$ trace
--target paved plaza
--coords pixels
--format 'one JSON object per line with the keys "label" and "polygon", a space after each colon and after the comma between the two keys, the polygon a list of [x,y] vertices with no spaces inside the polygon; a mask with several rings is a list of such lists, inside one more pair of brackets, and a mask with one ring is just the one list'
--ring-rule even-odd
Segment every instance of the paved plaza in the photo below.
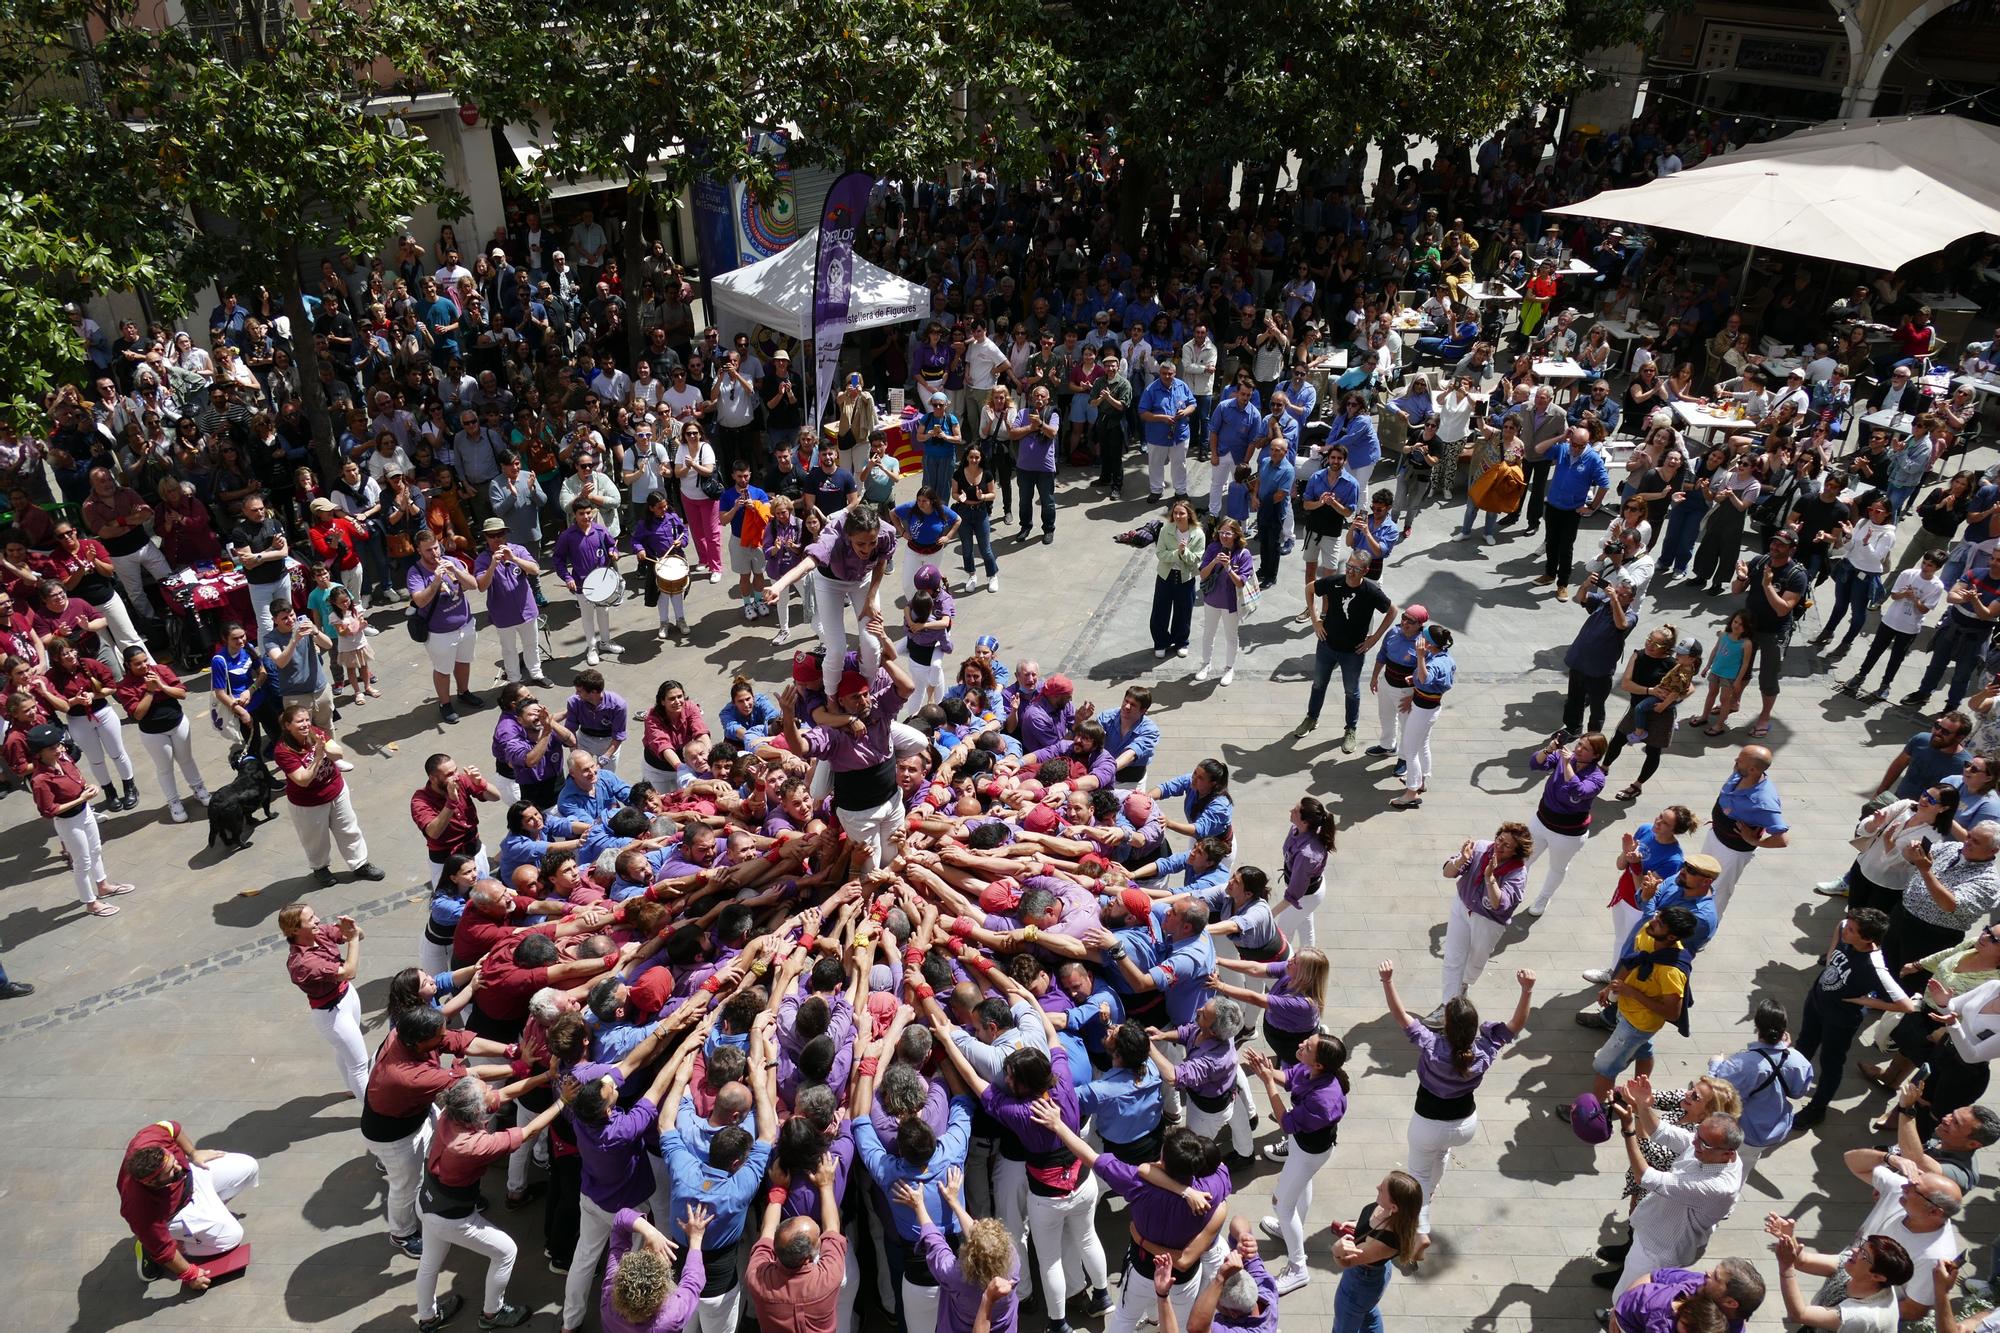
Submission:
{"label": "paved plaza", "polygon": [[[253,848],[223,859],[204,848],[206,824],[170,825],[141,758],[142,808],[105,821],[110,873],[140,885],[114,920],[83,916],[44,822],[20,793],[0,804],[0,943],[9,973],[39,990],[0,1009],[0,1201],[16,1239],[0,1282],[0,1325],[27,1333],[175,1328],[404,1330],[411,1327],[415,1266],[386,1241],[380,1181],[301,996],[286,980],[276,913],[295,898],[361,920],[363,1009],[377,1016],[390,974],[413,961],[424,917],[423,848],[406,806],[432,750],[490,769],[492,637],[483,635],[475,681],[490,703],[454,728],[438,725],[418,653],[391,616],[377,617],[384,698],[347,710],[336,732],[352,753],[354,802],[385,881],[315,889],[287,819],[259,828]],[[1356,1214],[1384,1172],[1402,1162],[1414,1090],[1413,1049],[1386,1019],[1374,964],[1391,957],[1413,1012],[1434,1005],[1450,885],[1438,868],[1463,840],[1533,813],[1539,780],[1526,759],[1560,720],[1563,654],[1582,612],[1531,587],[1533,538],[1488,547],[1449,538],[1450,515],[1432,510],[1391,560],[1383,585],[1400,604],[1418,600],[1457,635],[1458,681],[1432,739],[1437,773],[1421,810],[1391,811],[1393,761],[1341,755],[1338,682],[1318,732],[1295,742],[1313,661],[1295,553],[1251,622],[1233,686],[1189,683],[1196,657],[1156,663],[1146,631],[1154,557],[1111,542],[1148,507],[1096,500],[1070,470],[1054,546],[999,540],[1005,590],[959,598],[957,643],[995,632],[1009,664],[1025,656],[1076,678],[1079,697],[1113,708],[1125,683],[1153,683],[1164,738],[1153,781],[1218,755],[1232,772],[1241,860],[1275,869],[1290,802],[1311,793],[1337,808],[1342,829],[1318,934],[1335,965],[1326,1025],[1349,1040],[1354,1090],[1332,1162],[1314,1182],[1313,1283],[1282,1300],[1285,1330],[1327,1328],[1337,1279],[1324,1224]],[[1607,1295],[1587,1282],[1619,1195],[1623,1155],[1581,1145],[1553,1112],[1588,1084],[1597,1035],[1571,1022],[1591,989],[1578,972],[1607,962],[1613,853],[1664,804],[1685,803],[1705,819],[1744,729],[1716,739],[1684,728],[1637,803],[1599,802],[1596,828],[1548,916],[1513,926],[1473,996],[1490,1019],[1511,1010],[1517,967],[1539,974],[1531,1028],[1484,1083],[1478,1139],[1457,1155],[1434,1210],[1437,1243],[1416,1278],[1395,1277],[1382,1309],[1396,1333],[1581,1333]],[[1797,1014],[1811,962],[1840,910],[1808,887],[1844,868],[1856,807],[1919,717],[1830,695],[1831,677],[1796,646],[1772,739],[1793,845],[1757,856],[1699,970],[1692,1039],[1665,1036],[1656,1084],[1671,1087],[1748,1040],[1751,1003],[1775,995]],[[197,1298],[137,1281],[113,1186],[122,1148],[139,1125],[177,1118],[201,1145],[253,1153],[263,1166],[260,1188],[238,1200],[256,1256],[248,1275]],[[1837,1249],[1868,1200],[1839,1162],[1879,1106],[1855,1077],[1823,1129],[1764,1156],[1707,1256],[1754,1256],[1773,1288],[1759,1327],[1777,1322],[1776,1274],[1759,1229],[1768,1209],[1798,1215],[1800,1236]],[[628,654],[603,670],[639,714],[664,676],[681,678],[712,722],[736,671],[775,689],[788,652],[770,648],[770,621],[746,628],[726,586],[694,590],[695,633],[687,647],[655,645],[650,613],[633,598],[614,614]],[[555,1329],[561,1284],[541,1260],[538,1210],[512,1214],[494,1212],[522,1243],[510,1296],[538,1310],[530,1328]],[[1735,598],[1696,604],[1677,588],[1648,605],[1643,625],[1669,620],[1707,645]],[[1261,1214],[1275,1166],[1237,1177],[1240,1210]],[[457,1250],[445,1281],[476,1299],[481,1261]],[[1960,1227],[1983,1250],[1997,1209],[1980,1194]],[[223,744],[204,726],[196,747],[211,781],[224,773]],[[580,648],[567,598],[554,609],[557,649]],[[1607,793],[1636,775],[1638,753],[1624,755]],[[502,806],[485,807],[489,849],[497,846]],[[550,668],[563,700],[572,655]]]}

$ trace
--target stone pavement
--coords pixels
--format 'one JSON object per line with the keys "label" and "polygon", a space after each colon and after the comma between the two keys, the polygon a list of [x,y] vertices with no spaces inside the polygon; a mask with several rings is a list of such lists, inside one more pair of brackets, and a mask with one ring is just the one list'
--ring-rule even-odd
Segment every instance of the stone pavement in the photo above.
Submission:
{"label": "stone pavement", "polygon": [[[275,913],[310,888],[296,840],[283,816],[232,858],[206,852],[204,823],[169,825],[141,756],[142,809],[107,821],[110,870],[141,885],[115,920],[82,916],[45,824],[19,794],[0,842],[0,943],[9,972],[40,990],[0,1008],[0,1194],[19,1240],[0,1282],[8,1326],[34,1333],[149,1327],[407,1329],[415,1270],[382,1236],[380,1184],[301,999],[285,980]],[[1562,655],[1580,614],[1526,584],[1536,569],[1522,536],[1491,548],[1441,538],[1449,516],[1433,510],[1388,567],[1387,590],[1457,631],[1460,677],[1433,738],[1437,778],[1421,811],[1393,812],[1389,762],[1340,755],[1338,685],[1319,731],[1292,742],[1310,677],[1310,637],[1301,624],[1297,554],[1245,634],[1234,686],[1188,683],[1196,659],[1155,663],[1146,632],[1153,558],[1109,540],[1146,515],[1144,500],[1107,504],[1067,477],[1055,546],[1000,540],[1005,590],[960,598],[958,642],[996,632],[1009,663],[1030,655],[1108,708],[1128,681],[1153,682],[1164,734],[1155,780],[1216,754],[1231,767],[1243,861],[1275,869],[1290,801],[1309,792],[1336,805],[1343,828],[1319,935],[1336,964],[1327,1024],[1350,1041],[1355,1088],[1336,1154],[1315,1185],[1314,1283],[1283,1300],[1286,1330],[1327,1327],[1337,1278],[1323,1224],[1355,1215],[1382,1173],[1401,1162],[1414,1088],[1411,1047],[1385,1020],[1374,963],[1394,957],[1404,998],[1418,1012],[1433,1005],[1449,886],[1437,868],[1462,840],[1533,812],[1536,783],[1525,758],[1559,720]],[[1706,815],[1742,732],[1718,740],[1682,731],[1648,792],[1635,804],[1600,803],[1598,828],[1548,916],[1512,930],[1474,995],[1493,1018],[1511,1009],[1517,967],[1539,973],[1533,1024],[1484,1085],[1479,1139],[1458,1155],[1434,1209],[1438,1243],[1417,1277],[1392,1281],[1383,1310],[1395,1330],[1584,1331],[1604,1294],[1587,1283],[1617,1201],[1622,1159],[1579,1144],[1552,1111],[1587,1085],[1595,1036],[1570,1022],[1590,989],[1577,975],[1610,952],[1606,911],[1616,837],[1675,801]],[[1664,1039],[1658,1084],[1684,1082],[1709,1056],[1741,1047],[1754,998],[1774,994],[1795,1009],[1838,910],[1807,887],[1845,867],[1854,810],[1919,717],[1830,696],[1830,678],[1796,650],[1773,742],[1794,845],[1758,856],[1701,968],[1692,1040]],[[391,617],[378,617],[385,698],[347,712],[338,729],[358,764],[350,778],[373,855],[391,878],[310,892],[323,918],[350,911],[365,923],[363,1007],[378,1012],[390,973],[413,961],[423,916],[423,851],[406,811],[426,753],[448,748],[463,762],[487,765],[492,709],[438,726],[415,650]],[[181,1119],[201,1143],[257,1155],[263,1183],[240,1202],[257,1255],[247,1276],[195,1300],[136,1280],[112,1185],[122,1145],[143,1122]],[[1758,1228],[1768,1209],[1798,1214],[1801,1233],[1831,1249],[1862,1214],[1866,1192],[1840,1170],[1839,1151],[1867,1140],[1854,1078],[1823,1133],[1767,1154],[1708,1256],[1752,1255],[1776,1283]],[[770,647],[770,621],[748,630],[724,590],[696,587],[691,645],[659,648],[636,598],[616,614],[629,655],[605,674],[641,710],[665,675],[681,678],[712,719],[736,670],[775,685],[787,655]],[[560,1282],[542,1264],[535,1213],[499,1216],[522,1242],[511,1295],[539,1310],[531,1327],[554,1329]],[[1709,642],[1732,602],[1693,606],[1676,589],[1649,613]],[[1240,1183],[1243,1210],[1262,1213],[1270,1169]],[[1975,1243],[1991,1238],[1994,1208],[1981,1197],[1965,1227]],[[476,1296],[479,1269],[455,1252],[447,1281]],[[203,728],[196,743],[206,772],[223,773],[222,745]],[[556,644],[574,651],[573,612],[557,608]],[[1623,758],[1613,789],[1636,773],[1637,754]],[[496,843],[500,808],[486,807],[486,826]],[[495,643],[482,637],[482,679]]]}

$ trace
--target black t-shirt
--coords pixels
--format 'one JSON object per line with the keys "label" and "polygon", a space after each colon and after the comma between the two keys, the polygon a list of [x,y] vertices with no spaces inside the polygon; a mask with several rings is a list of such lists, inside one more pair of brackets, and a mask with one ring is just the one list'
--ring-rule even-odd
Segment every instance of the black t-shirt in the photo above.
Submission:
{"label": "black t-shirt", "polygon": [[[1743,609],[1753,632],[1768,633],[1778,630],[1790,622],[1790,617],[1777,613],[1762,590],[1762,574],[1770,559],[1767,554],[1752,559],[1747,566],[1748,578]],[[1809,588],[1809,580],[1803,565],[1794,558],[1773,574],[1773,585],[1778,594],[1799,593],[1802,601]]]}
{"label": "black t-shirt", "polygon": [[1837,498],[1829,500],[1822,493],[1799,503],[1794,509],[1800,520],[1801,545],[1809,547],[1818,536],[1830,534],[1837,523],[1850,519],[1852,510],[1849,505]]}
{"label": "black t-shirt", "polygon": [[[246,521],[238,525],[231,535],[230,541],[233,546],[245,546],[255,553],[270,550],[283,538],[283,527],[274,515],[268,514],[261,524],[252,524]],[[270,561],[250,566],[244,571],[246,580],[254,584],[271,584],[288,577],[285,561]]]}
{"label": "black t-shirt", "polygon": [[[1397,1239],[1392,1231],[1374,1227],[1375,1203],[1371,1200],[1362,1210],[1357,1220],[1352,1240],[1356,1246],[1361,1246],[1371,1239],[1379,1241],[1394,1251],[1397,1245]],[[1391,1260],[1385,1259],[1362,1267],[1377,1271]]]}
{"label": "black t-shirt", "polygon": [[1316,579],[1315,592],[1322,600],[1322,622],[1326,628],[1328,644],[1342,651],[1353,652],[1367,638],[1377,617],[1391,608],[1392,603],[1375,580],[1365,577],[1358,587],[1351,587],[1343,574]]}
{"label": "black t-shirt", "polygon": [[[767,430],[796,429],[803,421],[803,392],[801,379],[795,372],[781,376],[769,372],[758,381],[758,397],[764,409],[765,426]],[[792,386],[793,395],[789,400],[779,399],[776,406],[771,405],[772,400],[778,398],[781,385],[788,382]]]}

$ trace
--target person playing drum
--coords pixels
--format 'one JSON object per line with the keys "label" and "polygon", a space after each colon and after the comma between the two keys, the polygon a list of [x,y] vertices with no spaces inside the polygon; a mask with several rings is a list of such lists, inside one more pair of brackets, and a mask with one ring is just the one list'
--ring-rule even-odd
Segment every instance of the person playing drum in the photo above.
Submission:
{"label": "person playing drum", "polygon": [[589,499],[581,496],[571,502],[572,524],[556,540],[553,556],[554,568],[568,590],[577,595],[580,617],[584,630],[586,664],[599,664],[599,650],[617,657],[624,651],[611,639],[610,608],[621,598],[622,586],[612,579],[610,589],[595,596],[584,595],[584,586],[592,574],[608,569],[616,573],[617,557],[615,538],[598,521],[597,505]]}
{"label": "person playing drum", "polygon": [[634,524],[628,540],[630,547],[652,571],[644,581],[646,606],[658,606],[659,639],[666,642],[670,631],[684,635],[687,627],[683,598],[690,581],[690,571],[686,558],[691,536],[682,518],[669,507],[667,491],[655,490],[647,498],[645,513]]}

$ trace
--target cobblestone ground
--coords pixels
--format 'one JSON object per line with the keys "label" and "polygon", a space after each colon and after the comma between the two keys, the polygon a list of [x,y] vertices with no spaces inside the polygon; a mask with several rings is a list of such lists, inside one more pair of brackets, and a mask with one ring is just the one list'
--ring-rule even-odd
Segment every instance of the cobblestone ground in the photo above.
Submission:
{"label": "cobblestone ground", "polygon": [[[18,1243],[0,1281],[9,1326],[38,1333],[147,1327],[404,1329],[412,1316],[414,1267],[384,1239],[379,1182],[328,1058],[283,970],[275,914],[311,887],[296,840],[283,816],[234,857],[206,851],[204,824],[170,825],[137,745],[145,803],[106,822],[110,871],[141,886],[115,920],[82,916],[46,825],[18,793],[0,805],[0,940],[9,972],[40,989],[0,1008],[0,1191]],[[1536,783],[1526,757],[1559,720],[1562,658],[1581,613],[1530,587],[1532,539],[1488,547],[1447,538],[1447,516],[1433,510],[1389,563],[1387,590],[1458,631],[1459,683],[1434,734],[1436,775],[1421,811],[1390,811],[1391,762],[1340,754],[1337,687],[1323,726],[1303,743],[1291,740],[1311,677],[1297,554],[1243,636],[1244,654],[1230,688],[1187,680],[1196,659],[1155,662],[1146,631],[1153,560],[1110,539],[1145,516],[1144,500],[1109,503],[1090,494],[1083,475],[1066,478],[1055,545],[1000,540],[1004,590],[959,599],[960,644],[996,632],[1009,662],[1031,656],[1109,708],[1129,681],[1154,683],[1165,740],[1154,773],[1164,777],[1214,754],[1232,769],[1242,859],[1275,868],[1290,801],[1309,792],[1336,805],[1343,826],[1319,933],[1335,964],[1328,1024],[1350,1041],[1355,1088],[1333,1160],[1314,1183],[1313,1283],[1283,1299],[1285,1329],[1327,1327],[1337,1280],[1324,1223],[1356,1214],[1382,1173],[1402,1162],[1414,1085],[1411,1048],[1384,1016],[1374,963],[1395,957],[1403,993],[1419,1012],[1434,1003],[1449,887],[1437,868],[1462,839],[1533,813]],[[1644,798],[1600,804],[1597,828],[1547,917],[1512,928],[1474,998],[1496,1017],[1511,1007],[1516,967],[1539,973],[1532,1027],[1485,1082],[1478,1139],[1458,1154],[1435,1207],[1437,1244],[1418,1277],[1393,1280],[1383,1310],[1398,1331],[1592,1329],[1594,1248],[1609,1239],[1623,1165],[1610,1148],[1584,1148],[1552,1113],[1587,1084],[1594,1036],[1571,1022],[1590,989],[1577,975],[1609,954],[1607,903],[1618,836],[1674,801],[1706,814],[1742,732],[1714,740],[1683,729]],[[1664,1039],[1657,1082],[1667,1086],[1746,1041],[1753,999],[1774,994],[1794,1007],[1838,910],[1808,887],[1845,867],[1854,809],[1919,718],[1830,695],[1831,678],[1795,649],[1772,740],[1794,845],[1760,855],[1744,877],[1725,927],[1703,958],[1691,1039]],[[349,780],[384,883],[348,882],[308,895],[323,917],[350,911],[365,924],[363,1007],[378,1011],[390,973],[414,960],[425,861],[406,804],[433,749],[486,765],[493,710],[440,727],[415,650],[390,617],[378,617],[385,694],[337,725],[358,766]],[[241,1202],[257,1257],[247,1276],[197,1299],[138,1283],[112,1186],[122,1145],[141,1123],[179,1118],[203,1144],[251,1152],[263,1162],[262,1186]],[[1758,1228],[1768,1209],[1799,1215],[1801,1233],[1835,1247],[1867,1203],[1838,1154],[1866,1139],[1864,1100],[1854,1080],[1821,1133],[1765,1155],[1708,1255],[1754,1255],[1776,1283]],[[769,621],[747,628],[724,588],[696,588],[692,642],[661,648],[637,598],[616,612],[627,657],[604,668],[614,688],[643,707],[662,677],[679,677],[712,718],[733,672],[776,683],[787,651],[771,648]],[[538,1310],[532,1327],[554,1329],[561,1282],[541,1262],[537,1221],[500,1214],[522,1243],[511,1295]],[[1693,605],[1676,589],[1647,612],[1709,642],[1728,604]],[[1246,1212],[1263,1213],[1274,1167],[1237,1180]],[[446,1279],[477,1299],[477,1268],[459,1251]],[[1974,1241],[1991,1237],[1992,1204],[1977,1200],[1964,1227]],[[204,729],[196,747],[208,774],[223,772],[222,745]],[[557,648],[581,647],[567,603],[554,611]],[[487,635],[478,676],[487,676],[496,643]]]}

